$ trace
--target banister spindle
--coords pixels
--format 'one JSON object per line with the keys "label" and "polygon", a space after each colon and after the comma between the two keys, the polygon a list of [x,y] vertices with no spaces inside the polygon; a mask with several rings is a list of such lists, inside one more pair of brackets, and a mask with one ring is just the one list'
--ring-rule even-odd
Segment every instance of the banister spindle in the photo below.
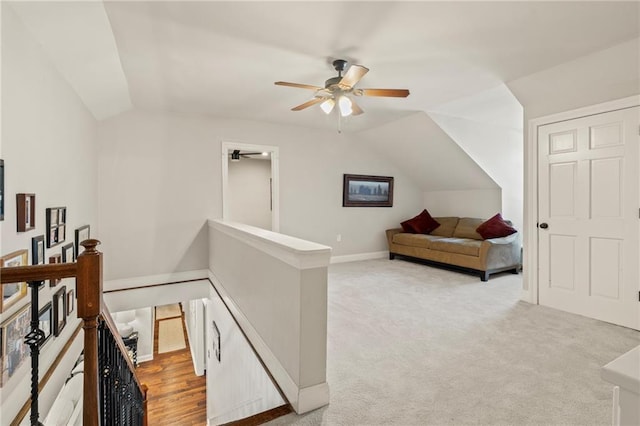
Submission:
{"label": "banister spindle", "polygon": [[78,316],[83,320],[84,338],[84,364],[83,426],[98,426],[99,395],[98,374],[98,317],[101,311],[102,289],[102,253],[95,248],[101,243],[94,239],[87,239],[80,244],[84,247],[84,252],[77,257],[77,279],[76,284],[78,303]]}

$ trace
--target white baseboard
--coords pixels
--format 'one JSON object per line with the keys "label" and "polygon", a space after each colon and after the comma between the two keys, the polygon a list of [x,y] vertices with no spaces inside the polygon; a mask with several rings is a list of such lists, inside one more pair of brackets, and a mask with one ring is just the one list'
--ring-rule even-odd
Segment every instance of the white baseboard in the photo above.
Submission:
{"label": "white baseboard", "polygon": [[151,361],[154,359],[153,354],[148,354],[146,355],[138,356],[137,360],[138,362],[139,363]]}
{"label": "white baseboard", "polygon": [[376,252],[363,253],[350,255],[332,256],[330,260],[330,264],[342,263],[358,261],[375,259],[384,258],[388,256],[389,252],[387,251],[380,251]]}
{"label": "white baseboard", "polygon": [[173,283],[208,278],[208,270],[204,269],[205,270],[198,270],[178,272],[163,274],[129,278],[105,281],[103,287],[103,291],[110,291],[149,286],[161,284]]}

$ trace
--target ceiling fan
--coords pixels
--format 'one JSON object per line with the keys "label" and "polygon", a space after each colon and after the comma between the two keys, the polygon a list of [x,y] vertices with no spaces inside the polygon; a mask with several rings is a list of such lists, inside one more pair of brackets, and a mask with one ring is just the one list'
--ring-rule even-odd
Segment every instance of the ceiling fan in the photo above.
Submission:
{"label": "ceiling fan", "polygon": [[279,81],[274,83],[277,85],[301,88],[315,91],[314,98],[302,104],[292,108],[292,111],[299,111],[314,105],[319,104],[324,112],[329,115],[337,103],[341,117],[352,115],[359,115],[364,112],[358,105],[349,95],[360,96],[393,97],[407,97],[410,91],[406,89],[360,89],[354,87],[369,70],[369,69],[361,65],[351,65],[346,72],[344,76],[342,74],[348,61],[339,59],[333,61],[333,65],[336,71],[338,71],[338,76],[326,80],[324,87],[311,85]]}

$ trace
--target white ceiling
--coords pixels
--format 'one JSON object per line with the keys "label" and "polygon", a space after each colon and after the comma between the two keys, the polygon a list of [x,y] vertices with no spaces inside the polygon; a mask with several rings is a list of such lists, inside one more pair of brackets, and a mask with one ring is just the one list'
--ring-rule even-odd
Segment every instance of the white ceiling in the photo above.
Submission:
{"label": "white ceiling", "polygon": [[[55,33],[77,32],[66,36],[54,47],[42,42],[55,64],[68,63],[81,70],[80,57],[93,62],[100,61],[123,72],[127,80],[117,83],[117,73],[95,80],[95,85],[127,87],[133,106],[147,109],[212,115],[315,127],[335,128],[336,117],[326,117],[317,106],[294,113],[289,109],[309,99],[314,92],[273,85],[279,80],[323,86],[326,79],[336,74],[330,63],[334,58],[343,58],[368,67],[370,71],[357,86],[363,88],[409,88],[412,94],[406,99],[357,98],[366,114],[349,118],[342,126],[347,131],[371,127],[446,103],[639,36],[639,2],[356,2],[190,2],[168,1],[148,2],[116,1],[103,3],[113,34],[106,34],[108,25],[87,25],[87,14],[73,12],[75,3],[46,2],[49,21],[58,23],[57,27],[49,25],[34,36],[40,39],[55,40]],[[88,107],[107,101],[105,93],[72,83]],[[84,44],[98,39],[91,54],[66,56],[61,46],[74,48],[72,39]],[[21,4],[15,8],[29,29],[28,22],[41,3]],[[117,50],[103,40],[113,36]],[[68,25],[74,19],[83,21],[84,25]]]}

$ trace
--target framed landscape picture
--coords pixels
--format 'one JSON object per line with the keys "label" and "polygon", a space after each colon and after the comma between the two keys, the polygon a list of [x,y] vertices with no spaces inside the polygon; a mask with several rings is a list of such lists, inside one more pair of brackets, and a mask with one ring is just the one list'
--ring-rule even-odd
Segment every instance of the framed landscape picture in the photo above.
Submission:
{"label": "framed landscape picture", "polygon": [[30,355],[30,349],[28,345],[24,344],[24,338],[30,329],[31,309],[31,304],[24,307],[0,326],[2,329],[2,350],[3,354],[2,363],[2,370],[0,378],[0,386],[4,386],[9,379],[13,376],[15,372]]}
{"label": "framed landscape picture", "polygon": [[364,175],[344,174],[343,181],[343,207],[392,207],[393,203],[393,189],[394,177],[389,177]]}
{"label": "framed landscape picture", "polygon": [[[4,311],[11,306],[27,295],[27,282],[20,282],[0,285],[0,313]],[[11,253],[0,258],[0,267],[5,267],[24,266],[28,265],[28,250],[18,250],[18,251]]]}

